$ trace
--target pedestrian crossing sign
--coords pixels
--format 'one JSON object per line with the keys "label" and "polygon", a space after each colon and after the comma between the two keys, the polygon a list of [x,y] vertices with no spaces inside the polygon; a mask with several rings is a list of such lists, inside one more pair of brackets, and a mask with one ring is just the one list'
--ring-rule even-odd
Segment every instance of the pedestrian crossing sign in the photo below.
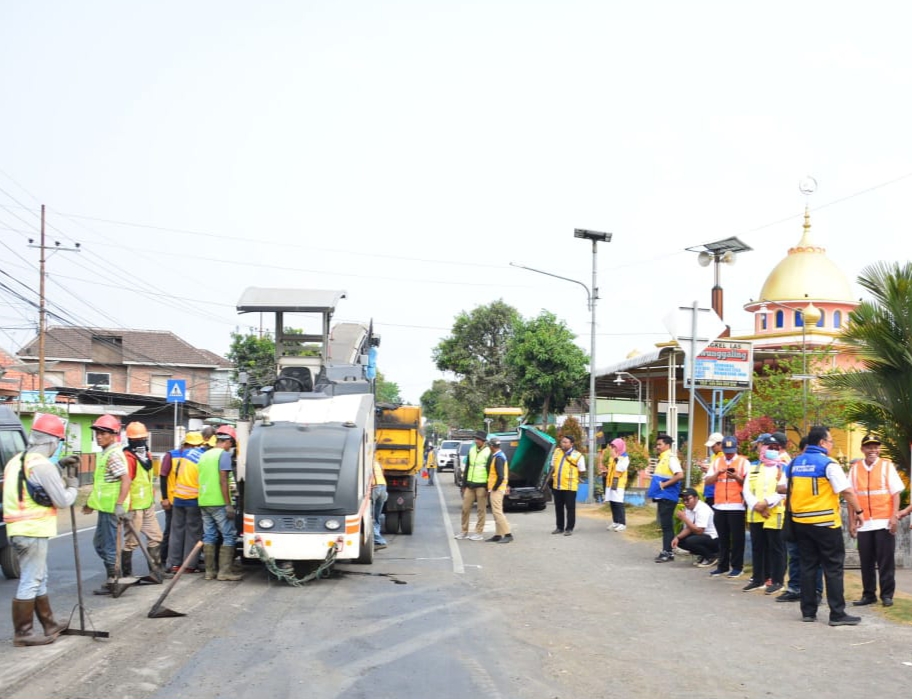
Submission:
{"label": "pedestrian crossing sign", "polygon": [[167,403],[181,403],[186,402],[186,380],[180,379],[169,379],[167,382]]}

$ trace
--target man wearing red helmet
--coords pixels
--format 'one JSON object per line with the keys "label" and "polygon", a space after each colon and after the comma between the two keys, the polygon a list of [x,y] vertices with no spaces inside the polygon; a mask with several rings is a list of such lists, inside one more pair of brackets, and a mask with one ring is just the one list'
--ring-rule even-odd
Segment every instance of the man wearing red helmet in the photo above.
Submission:
{"label": "man wearing red helmet", "polygon": [[[26,451],[16,455],[7,463],[4,470],[3,509],[7,532],[20,564],[20,577],[16,595],[12,602],[12,613],[14,629],[14,646],[32,646],[52,643],[67,627],[67,623],[58,623],[53,616],[47,592],[48,571],[47,558],[49,539],[57,534],[57,508],[69,507],[75,502],[78,492],[78,479],[74,477],[63,478],[60,469],[49,461],[65,434],[65,426],[61,418],[48,414],[38,414],[34,420]],[[36,614],[43,628],[44,635],[33,634],[33,618]]]}
{"label": "man wearing red helmet", "polygon": [[105,584],[93,593],[101,595],[111,594],[116,581],[115,572],[117,553],[117,519],[126,520],[129,516],[131,482],[120,442],[120,421],[112,415],[106,414],[98,418],[91,426],[96,442],[103,450],[97,459],[92,491],[82,511],[85,515],[97,510],[98,516],[93,544],[97,554],[103,561],[107,577]]}

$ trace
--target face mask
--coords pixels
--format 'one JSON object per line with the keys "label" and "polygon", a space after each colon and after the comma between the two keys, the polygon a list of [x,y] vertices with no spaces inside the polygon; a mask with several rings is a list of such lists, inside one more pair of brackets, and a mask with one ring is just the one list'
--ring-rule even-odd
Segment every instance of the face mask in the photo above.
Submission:
{"label": "face mask", "polygon": [[765,453],[765,458],[768,460],[778,460],[780,451],[776,450],[767,450]]}

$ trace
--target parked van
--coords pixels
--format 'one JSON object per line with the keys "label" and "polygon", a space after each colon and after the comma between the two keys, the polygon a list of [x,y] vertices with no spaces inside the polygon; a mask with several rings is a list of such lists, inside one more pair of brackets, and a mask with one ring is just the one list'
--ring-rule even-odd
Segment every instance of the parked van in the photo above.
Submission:
{"label": "parked van", "polygon": [[[3,477],[3,468],[16,454],[26,450],[26,435],[21,422],[16,414],[9,408],[5,406],[0,406],[0,493],[2,493]],[[7,579],[14,579],[19,578],[20,572],[19,562],[16,554],[9,542],[6,532],[6,526],[2,519],[2,497],[0,497],[0,568]]]}

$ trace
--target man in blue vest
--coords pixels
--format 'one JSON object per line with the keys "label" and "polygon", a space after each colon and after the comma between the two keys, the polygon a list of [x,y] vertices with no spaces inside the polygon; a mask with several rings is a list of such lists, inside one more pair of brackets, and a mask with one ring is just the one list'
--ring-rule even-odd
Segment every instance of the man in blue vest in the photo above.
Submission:
{"label": "man in blue vest", "polygon": [[658,563],[669,562],[674,560],[672,541],[674,537],[674,512],[680,496],[683,471],[679,461],[672,451],[673,438],[666,434],[661,434],[657,436],[656,449],[659,456],[646,496],[650,498],[657,504],[658,515],[663,537],[663,547],[661,552],[654,560]]}

